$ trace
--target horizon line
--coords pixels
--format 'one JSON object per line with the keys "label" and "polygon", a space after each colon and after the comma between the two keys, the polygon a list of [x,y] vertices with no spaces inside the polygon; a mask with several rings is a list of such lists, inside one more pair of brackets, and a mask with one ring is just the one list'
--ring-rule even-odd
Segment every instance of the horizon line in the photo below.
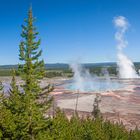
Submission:
{"label": "horizon line", "polygon": [[[79,64],[99,64],[112,63],[118,63],[116,62],[83,62]],[[49,62],[51,63],[45,63],[45,65],[48,64],[68,64],[70,63],[62,62],[51,62],[53,63]],[[18,63],[16,64],[3,64],[1,65],[0,63],[0,66],[7,66],[14,65],[18,65]],[[140,63],[140,61],[135,61],[132,63]]]}

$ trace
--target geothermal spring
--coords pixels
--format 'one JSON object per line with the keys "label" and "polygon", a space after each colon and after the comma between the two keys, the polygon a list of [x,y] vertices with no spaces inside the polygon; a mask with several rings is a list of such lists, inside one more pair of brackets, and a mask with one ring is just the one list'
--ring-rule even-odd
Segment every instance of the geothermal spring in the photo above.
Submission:
{"label": "geothermal spring", "polygon": [[105,119],[108,119],[114,122],[123,122],[127,129],[133,129],[137,126],[140,129],[140,80],[139,73],[135,71],[135,67],[131,59],[124,53],[124,49],[127,48],[128,44],[127,40],[125,39],[125,35],[130,25],[127,19],[122,16],[113,18],[113,23],[116,29],[115,38],[117,45],[116,44],[117,52],[117,63],[118,77],[110,77],[110,76],[106,68],[102,68],[102,77],[99,77],[90,73],[88,69],[85,68],[78,62],[71,63],[70,66],[75,76],[71,79],[60,80],[56,85],[55,91],[52,93],[55,97],[56,105],[62,109],[70,116],[76,109],[81,116],[90,115],[93,109],[93,105],[96,94],[97,94],[101,97],[100,108],[102,114]]}
{"label": "geothermal spring", "polygon": [[[114,77],[110,77],[110,75],[106,68],[102,68],[102,77],[99,77],[90,73],[88,69],[84,68],[85,67],[79,63],[81,62],[74,62],[69,65],[72,70],[74,74],[73,78],[59,78],[45,79],[41,82],[41,86],[45,86],[47,82],[53,84],[55,88],[53,92],[51,93],[54,97],[54,107],[59,107],[66,112],[67,116],[71,116],[75,110],[77,111],[80,116],[90,115],[93,109],[94,100],[97,94],[101,97],[100,108],[102,114],[104,118],[116,122],[123,122],[125,126],[129,129],[133,129],[137,126],[139,129],[140,127],[140,77],[138,72],[136,72],[135,67],[131,59],[124,53],[124,49],[127,48],[128,44],[127,39],[126,41],[125,35],[130,25],[127,19],[122,16],[118,16],[113,19],[113,23],[115,27],[116,31],[115,36],[117,52],[116,54],[117,60],[117,64],[118,76]],[[9,79],[4,78],[0,80],[4,82],[5,89],[9,88],[8,83]],[[19,79],[18,85],[21,80]],[[50,112],[51,114],[51,109]]]}
{"label": "geothermal spring", "polygon": [[[74,78],[65,85],[65,88],[69,90],[73,90],[75,91],[77,90],[83,92],[90,92],[97,91],[97,92],[110,90],[114,90],[121,89],[124,87],[123,82],[116,80],[111,80],[110,76],[107,70],[107,68],[103,68],[102,71],[103,78],[102,79],[99,77],[95,75],[91,75],[88,69],[85,69],[80,63],[76,62],[70,64],[70,68],[71,68],[74,74]],[[126,48],[128,43],[126,39],[125,38],[125,34],[129,26],[129,24],[126,18],[122,16],[118,16],[120,17],[115,17],[113,21],[114,25],[115,26],[117,30],[115,34],[115,38],[117,43],[117,60],[118,74],[118,78],[121,79],[138,79],[140,78],[138,73],[136,72],[135,67],[132,61],[127,57],[123,51],[124,48]]]}

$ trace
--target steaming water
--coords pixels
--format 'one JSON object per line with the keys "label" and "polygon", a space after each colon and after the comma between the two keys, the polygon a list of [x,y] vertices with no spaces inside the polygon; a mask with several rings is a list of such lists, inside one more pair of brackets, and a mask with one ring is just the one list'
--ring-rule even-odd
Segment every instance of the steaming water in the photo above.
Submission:
{"label": "steaming water", "polygon": [[109,82],[105,80],[103,80],[99,79],[101,80],[91,81],[87,81],[84,83],[83,84],[82,90],[81,88],[80,90],[78,86],[77,88],[77,85],[74,81],[73,79],[70,83],[65,84],[65,88],[69,90],[75,91],[78,90],[82,92],[91,92],[100,91],[98,92],[103,91],[107,91],[120,89],[124,87],[125,86],[121,83],[117,81],[112,81],[112,80]]}
{"label": "steaming water", "polygon": [[106,68],[105,67],[102,71],[103,77],[104,75],[104,80],[94,75],[90,74],[89,70],[82,67],[82,65],[78,63],[72,63],[70,66],[74,74],[74,76],[73,80],[69,83],[65,85],[65,88],[69,90],[78,90],[83,92],[96,91],[100,91],[115,90],[119,88],[122,88],[123,87],[122,83],[120,83],[114,80],[114,81],[110,79],[110,78],[109,74]]}

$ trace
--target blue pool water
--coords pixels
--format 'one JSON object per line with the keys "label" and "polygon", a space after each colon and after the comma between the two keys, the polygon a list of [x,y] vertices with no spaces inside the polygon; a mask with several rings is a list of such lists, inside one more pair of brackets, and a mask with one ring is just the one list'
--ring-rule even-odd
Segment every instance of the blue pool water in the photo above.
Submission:
{"label": "blue pool water", "polygon": [[83,83],[77,83],[73,81],[72,81],[64,85],[65,89],[74,91],[77,90],[85,92],[100,91],[104,91],[115,90],[123,88],[124,86],[121,82],[115,81],[114,81],[98,80],[96,81],[87,81]]}

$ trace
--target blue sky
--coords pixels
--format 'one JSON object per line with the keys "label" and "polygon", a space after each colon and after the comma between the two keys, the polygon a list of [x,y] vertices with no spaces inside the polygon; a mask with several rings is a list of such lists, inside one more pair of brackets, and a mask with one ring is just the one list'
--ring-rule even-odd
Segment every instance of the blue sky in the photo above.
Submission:
{"label": "blue sky", "polygon": [[40,46],[43,50],[43,56],[42,56],[46,63],[68,63],[77,59],[83,62],[89,63],[104,62],[116,62],[116,42],[114,37],[116,30],[113,24],[113,18],[117,16],[122,16],[126,17],[131,25],[126,35],[129,43],[127,48],[123,51],[134,61],[140,61],[140,0],[0,0],[0,61],[0,65],[7,64],[15,64],[19,62],[18,57],[18,51],[19,43],[21,39],[20,35],[21,31],[21,24],[23,24],[23,20],[27,17],[27,12],[30,5],[32,2],[33,11],[34,15],[37,19],[35,24],[39,32],[39,36],[42,40],[41,46]]}

